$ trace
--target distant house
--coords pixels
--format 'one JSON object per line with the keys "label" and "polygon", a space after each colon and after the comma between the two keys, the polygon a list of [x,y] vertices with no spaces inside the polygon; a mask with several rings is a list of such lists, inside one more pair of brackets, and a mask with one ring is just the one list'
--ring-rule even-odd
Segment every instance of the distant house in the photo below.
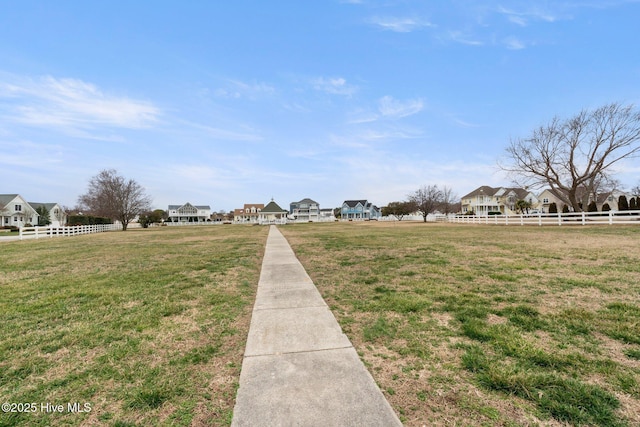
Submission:
{"label": "distant house", "polygon": [[262,224],[265,223],[270,223],[286,221],[287,217],[288,211],[283,209],[272,199],[267,205],[262,208],[258,216],[258,222]]}
{"label": "distant house", "polygon": [[540,205],[538,197],[527,189],[503,187],[494,188],[489,186],[481,186],[461,198],[461,209],[463,214],[473,212],[477,215],[482,216],[487,215],[491,212],[498,212],[505,215],[512,215],[517,214],[516,204],[518,200],[524,200],[530,203],[532,210],[540,209]]}
{"label": "distant house", "polygon": [[603,204],[608,204],[610,209],[615,211],[620,209],[619,203],[621,195],[627,199],[628,204],[630,200],[634,196],[632,194],[624,192],[617,190],[609,192],[601,193],[597,195],[596,204],[599,211],[602,211]]}
{"label": "distant house", "polygon": [[320,220],[325,221],[332,221],[336,219],[335,216],[334,209],[332,208],[323,208],[325,209],[320,209]]}
{"label": "distant house", "polygon": [[[66,225],[67,215],[63,208],[56,203],[50,203],[30,202],[31,207],[38,212],[38,211],[42,212],[44,209],[48,214],[48,218],[50,226],[59,227]],[[41,217],[39,223],[44,223]]]}
{"label": "distant house", "polygon": [[320,209],[319,204],[315,201],[306,197],[305,199],[295,202],[290,203],[290,207],[289,212],[292,217],[297,220],[306,222],[309,221],[320,221]]}
{"label": "distant house", "polygon": [[[609,206],[609,210],[616,211],[620,209],[618,203],[621,196],[625,196],[628,202],[633,197],[631,194],[616,190],[604,192],[589,196],[589,203],[595,200],[598,211],[602,211],[602,209],[605,204]],[[563,205],[567,205],[570,211],[574,211],[566,197],[559,192],[549,189],[544,189],[537,198],[539,198],[542,212],[547,213],[549,212],[549,207],[551,203],[556,203],[558,212],[562,212]],[[578,201],[581,201],[583,195],[585,190],[579,188],[577,194]]]}
{"label": "distant house", "polygon": [[28,224],[37,225],[38,214],[32,206],[22,197],[18,194],[0,194],[0,226],[11,226],[22,227]]}
{"label": "distant house", "polygon": [[244,208],[234,209],[234,223],[258,223],[260,211],[265,207],[264,204],[244,204]]}
{"label": "distant house", "polygon": [[347,200],[343,202],[341,209],[341,215],[342,219],[359,220],[377,219],[381,217],[381,210],[376,206],[366,200]]}
{"label": "distant house", "polygon": [[203,205],[195,206],[187,202],[182,205],[168,205],[168,222],[193,223],[198,223],[210,221],[211,209],[209,205]]}

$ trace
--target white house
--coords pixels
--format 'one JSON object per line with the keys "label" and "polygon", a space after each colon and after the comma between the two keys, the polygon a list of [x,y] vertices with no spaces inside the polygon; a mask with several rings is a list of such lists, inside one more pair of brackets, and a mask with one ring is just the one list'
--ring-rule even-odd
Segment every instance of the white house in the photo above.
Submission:
{"label": "white house", "polygon": [[168,222],[177,222],[198,223],[210,221],[211,214],[211,210],[210,206],[206,205],[195,206],[187,202],[183,205],[168,205]]}
{"label": "white house", "polygon": [[283,209],[272,199],[268,204],[261,209],[258,215],[258,220],[260,224],[268,223],[272,223],[286,221],[288,211]]}
{"label": "white house", "polygon": [[[36,212],[46,210],[48,217],[49,223],[51,226],[58,227],[64,226],[66,223],[67,215],[63,208],[56,203],[51,203],[29,202],[30,205]],[[43,223],[42,220],[38,222]]]}
{"label": "white house", "polygon": [[239,223],[258,223],[261,210],[265,207],[264,204],[244,204],[244,208],[239,208],[234,210],[234,222]]}
{"label": "white house", "polygon": [[11,226],[22,227],[28,224],[37,225],[38,215],[34,208],[22,197],[18,194],[0,194],[0,225],[8,227]]}

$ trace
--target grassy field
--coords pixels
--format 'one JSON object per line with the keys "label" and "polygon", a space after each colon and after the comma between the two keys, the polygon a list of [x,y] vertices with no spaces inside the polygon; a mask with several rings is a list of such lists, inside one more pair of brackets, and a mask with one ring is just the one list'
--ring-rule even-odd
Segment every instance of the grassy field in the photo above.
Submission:
{"label": "grassy field", "polygon": [[[280,227],[393,407],[407,426],[438,425],[602,425],[640,425],[640,227],[496,227],[411,223],[367,223],[303,224]],[[268,227],[223,226],[163,228],[0,244],[0,401],[37,404],[35,413],[0,413],[0,425],[229,425]],[[91,412],[69,413],[67,403],[90,404]],[[44,413],[42,403],[63,406],[63,413]]]}
{"label": "grassy field", "polygon": [[393,407],[407,426],[438,425],[505,426],[528,425],[569,425],[640,426],[640,227],[522,227],[460,226],[444,224],[369,223],[311,224],[289,225],[281,229]]}
{"label": "grassy field", "polygon": [[[12,409],[36,411],[30,413],[0,412],[0,425],[107,425],[111,426],[190,425],[230,425],[250,317],[268,228],[264,227],[221,226],[217,227],[169,227],[44,240],[0,243],[0,401],[19,404]],[[69,413],[69,403],[77,409],[92,409],[83,413]]]}

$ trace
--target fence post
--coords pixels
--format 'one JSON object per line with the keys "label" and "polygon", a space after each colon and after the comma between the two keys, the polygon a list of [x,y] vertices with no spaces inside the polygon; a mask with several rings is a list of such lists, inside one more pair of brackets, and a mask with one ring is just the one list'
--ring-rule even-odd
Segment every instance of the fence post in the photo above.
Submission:
{"label": "fence post", "polygon": [[23,240],[23,227],[19,227],[19,240]]}
{"label": "fence post", "polygon": [[562,214],[559,212],[557,213],[558,217],[558,226],[561,226],[562,224]]}
{"label": "fence post", "polygon": [[583,210],[581,214],[582,218],[582,225],[585,225],[586,223],[586,216],[584,211]]}
{"label": "fence post", "polygon": [[609,225],[612,225],[613,223],[613,211],[609,211]]}

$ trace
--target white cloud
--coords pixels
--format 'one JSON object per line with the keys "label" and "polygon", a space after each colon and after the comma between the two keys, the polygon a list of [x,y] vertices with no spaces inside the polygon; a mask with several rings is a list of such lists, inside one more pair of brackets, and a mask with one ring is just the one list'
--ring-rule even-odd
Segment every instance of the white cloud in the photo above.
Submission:
{"label": "white cloud", "polygon": [[149,102],[106,94],[94,85],[77,79],[59,79],[49,76],[36,79],[22,78],[13,78],[11,83],[0,81],[0,97],[8,100],[5,107],[0,107],[0,113],[4,119],[34,126],[61,128],[73,132],[101,127],[137,129],[145,128],[156,122],[161,112],[156,106]]}
{"label": "white cloud", "polygon": [[503,41],[506,47],[511,50],[520,50],[525,48],[526,46],[523,42],[516,38],[516,37],[511,36],[506,38]]}
{"label": "white cloud", "polygon": [[177,120],[176,122],[184,126],[198,130],[203,132],[203,135],[209,138],[226,140],[241,141],[258,141],[262,140],[262,136],[252,129],[245,129],[235,130],[223,129],[215,127],[184,120]]}
{"label": "white cloud", "polygon": [[392,96],[384,96],[379,101],[378,110],[383,116],[388,117],[401,118],[416,114],[422,110],[424,106],[422,99],[411,99],[404,101],[395,100]]}
{"label": "white cloud", "polygon": [[242,98],[247,98],[253,100],[263,96],[276,94],[276,88],[266,83],[260,82],[253,82],[249,83],[238,80],[229,79],[226,86],[215,90],[215,95],[224,98],[233,98],[237,99]]}
{"label": "white cloud", "polygon": [[325,92],[331,94],[350,96],[354,94],[357,90],[357,87],[352,85],[348,84],[345,79],[341,77],[329,78],[320,77],[312,80],[312,84],[314,89]]}
{"label": "white cloud", "polygon": [[471,38],[470,36],[459,31],[449,31],[449,38],[455,42],[471,46],[480,46],[484,45],[484,42]]}
{"label": "white cloud", "polygon": [[427,21],[421,19],[411,18],[385,17],[374,17],[369,19],[370,23],[385,30],[396,32],[407,33],[424,28],[433,27],[434,25]]}
{"label": "white cloud", "polygon": [[497,11],[505,16],[509,21],[520,26],[527,26],[530,20],[542,21],[551,23],[557,21],[558,17],[552,13],[535,8],[531,8],[525,11],[521,12],[501,7]]}

